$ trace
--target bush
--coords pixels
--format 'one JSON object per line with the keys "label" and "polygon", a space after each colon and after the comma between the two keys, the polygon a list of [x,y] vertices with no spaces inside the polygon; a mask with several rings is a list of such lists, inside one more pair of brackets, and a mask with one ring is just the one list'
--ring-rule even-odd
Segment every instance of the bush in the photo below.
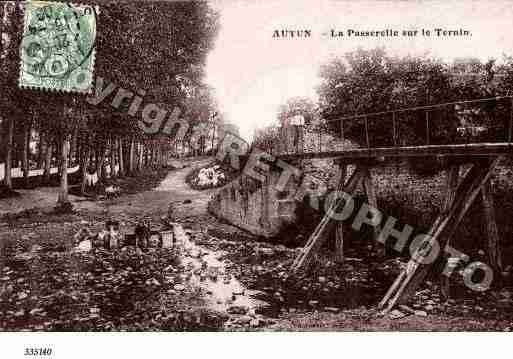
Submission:
{"label": "bush", "polygon": [[222,163],[213,163],[204,167],[195,169],[188,174],[186,178],[186,181],[193,189],[202,190],[221,187],[232,181],[236,177],[240,174],[240,173],[227,165]]}
{"label": "bush", "polygon": [[15,197],[19,197],[20,195],[19,193],[6,187],[2,185],[0,185],[0,199],[5,199]]}
{"label": "bush", "polygon": [[55,214],[61,215],[62,214],[73,214],[74,212],[73,205],[69,202],[66,202],[62,203],[58,203],[53,212]]}

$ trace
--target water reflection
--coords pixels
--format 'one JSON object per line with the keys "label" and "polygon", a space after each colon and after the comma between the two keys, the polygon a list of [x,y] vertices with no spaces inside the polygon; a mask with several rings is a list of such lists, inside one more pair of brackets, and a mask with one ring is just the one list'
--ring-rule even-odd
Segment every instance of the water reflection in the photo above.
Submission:
{"label": "water reflection", "polygon": [[175,224],[174,229],[175,243],[183,249],[182,263],[187,270],[189,283],[202,289],[207,295],[206,299],[208,304],[212,309],[220,311],[226,311],[229,307],[236,306],[243,306],[253,310],[265,306],[265,302],[253,298],[261,292],[246,289],[239,281],[226,271],[226,264],[218,259],[222,256],[222,253],[213,251],[200,247],[191,241],[181,225]]}

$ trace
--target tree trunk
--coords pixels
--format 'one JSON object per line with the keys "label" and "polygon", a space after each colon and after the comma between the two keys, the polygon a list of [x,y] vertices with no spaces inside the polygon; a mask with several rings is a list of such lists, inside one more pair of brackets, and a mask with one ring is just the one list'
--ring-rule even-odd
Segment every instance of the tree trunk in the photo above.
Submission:
{"label": "tree trunk", "polygon": [[143,143],[140,143],[139,146],[140,146],[140,150],[139,154],[140,158],[139,170],[143,169],[145,165],[146,159],[145,148]]}
{"label": "tree trunk", "polygon": [[43,179],[44,183],[48,183],[50,181],[51,171],[52,150],[52,146],[49,135],[47,135],[46,137],[45,135],[46,149],[45,155],[44,166]]}
{"label": "tree trunk", "polygon": [[157,145],[153,145],[152,154],[152,160],[153,168],[156,169],[158,168],[158,147]]}
{"label": "tree trunk", "polygon": [[119,138],[117,142],[118,152],[119,171],[118,175],[122,178],[125,174],[124,157],[123,149],[124,151],[123,144],[123,139],[121,138]]}
{"label": "tree trunk", "polygon": [[13,148],[14,126],[14,121],[12,117],[8,121],[7,141],[6,145],[5,168],[5,172],[4,183],[7,188],[11,190],[13,189],[12,180],[12,164]]}
{"label": "tree trunk", "polygon": [[73,135],[71,141],[69,155],[69,160],[71,165],[74,165],[78,160],[78,154],[77,150],[79,131],[78,133],[78,128],[77,126],[73,132]]}
{"label": "tree trunk", "polygon": [[29,161],[29,155],[30,137],[31,127],[29,123],[28,123],[24,126],[23,139],[22,161],[22,165],[23,179],[24,187],[27,188],[29,183],[29,172],[30,168]]}
{"label": "tree trunk", "polygon": [[106,155],[105,150],[105,145],[103,145],[96,155],[97,159],[96,164],[96,169],[99,181],[100,180],[104,178],[104,173],[103,168],[105,160]]}
{"label": "tree trunk", "polygon": [[214,153],[215,133],[216,135],[216,126],[214,122],[213,127],[212,133],[211,148],[211,155],[215,154]]}
{"label": "tree trunk", "polygon": [[134,162],[135,166],[134,172],[139,171],[140,169],[140,148],[140,143],[138,142],[135,143],[135,147],[134,154],[135,158]]}
{"label": "tree trunk", "polygon": [[161,153],[160,149],[160,145],[155,145],[155,166],[158,170],[159,169],[161,164],[160,157],[160,153]]}
{"label": "tree trunk", "polygon": [[144,169],[147,165],[147,149],[145,144],[143,143],[141,143],[141,147],[142,159],[141,168]]}
{"label": "tree trunk", "polygon": [[146,167],[147,163],[147,158],[146,147],[144,143],[142,143],[140,144],[141,148],[141,158],[142,156],[141,165],[141,169],[144,169]]}
{"label": "tree trunk", "polygon": [[75,164],[79,166],[79,167],[82,165],[83,161],[83,154],[84,156],[83,149],[84,143],[80,138],[80,133],[78,133],[77,136],[76,148],[75,157]]}
{"label": "tree trunk", "polygon": [[111,134],[110,141],[110,174],[111,178],[115,178],[117,176],[115,172],[116,158],[115,159],[116,149],[116,141],[114,136],[112,135]]}
{"label": "tree trunk", "polygon": [[151,168],[152,168],[153,161],[152,160],[152,154],[153,148],[150,144],[147,148],[147,166]]}
{"label": "tree trunk", "polygon": [[155,157],[154,161],[155,167],[156,169],[160,168],[160,147],[159,145],[155,145],[154,148],[154,157]]}
{"label": "tree trunk", "polygon": [[161,145],[159,151],[159,156],[160,168],[164,168],[164,156],[165,152],[164,149],[164,145]]}
{"label": "tree trunk", "polygon": [[58,198],[58,204],[63,204],[69,202],[68,194],[69,190],[68,185],[68,174],[69,152],[70,144],[69,140],[66,135],[63,139],[61,146],[61,161],[60,178],[60,190]]}
{"label": "tree trunk", "polygon": [[90,163],[91,150],[89,146],[88,145],[84,155],[82,159],[81,168],[82,175],[81,192],[82,196],[85,192],[86,186],[87,184],[86,179],[88,172],[89,163]]}
{"label": "tree trunk", "polygon": [[135,152],[135,144],[133,136],[132,138],[131,136],[130,141],[129,157],[128,166],[128,171],[130,175],[133,175],[135,171]]}
{"label": "tree trunk", "polygon": [[141,170],[143,166],[143,162],[144,148],[142,144],[140,142],[138,145],[138,154],[137,169],[138,171],[142,171]]}
{"label": "tree trunk", "polygon": [[46,149],[45,142],[44,140],[45,136],[43,132],[39,132],[39,142],[38,151],[37,168],[40,169],[43,167],[44,163],[44,154]]}
{"label": "tree trunk", "polygon": [[[94,150],[91,156],[92,165],[95,167],[93,168],[97,168],[98,162],[99,151],[98,150]],[[98,145],[97,143],[96,146]]]}
{"label": "tree trunk", "polygon": [[143,149],[145,154],[144,157],[145,158],[144,165],[145,168],[151,168],[151,146],[147,146],[146,144],[143,144]]}
{"label": "tree trunk", "polygon": [[149,145],[147,151],[147,165],[149,168],[153,168],[153,146],[151,145]]}
{"label": "tree trunk", "polygon": [[151,145],[150,150],[150,164],[153,169],[157,168],[156,167],[156,147],[155,145]]}

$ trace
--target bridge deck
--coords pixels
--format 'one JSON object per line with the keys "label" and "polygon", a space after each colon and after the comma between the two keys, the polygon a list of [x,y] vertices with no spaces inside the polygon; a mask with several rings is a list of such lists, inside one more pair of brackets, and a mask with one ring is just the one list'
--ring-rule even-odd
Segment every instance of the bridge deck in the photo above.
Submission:
{"label": "bridge deck", "polygon": [[374,159],[380,157],[416,157],[439,156],[455,157],[470,156],[481,156],[485,157],[502,155],[508,156],[513,154],[513,143],[505,142],[503,143],[481,143],[463,144],[441,145],[427,145],[399,147],[365,148],[351,149],[336,151],[281,154],[277,155],[278,158],[286,160],[322,158],[334,158],[351,160],[356,159]]}
{"label": "bridge deck", "polygon": [[[400,109],[335,118],[324,120],[331,125],[331,130],[318,128],[317,133],[309,131],[308,144],[305,133],[307,126],[303,124],[281,126],[276,129],[276,133],[253,145],[281,159],[339,158],[346,161],[371,159],[381,157],[397,158],[407,157],[448,156],[454,157],[511,155],[513,151],[513,96],[501,96],[490,98],[468,100]],[[352,143],[359,143],[360,148],[350,147],[344,150],[345,133],[352,122]],[[482,109],[483,104],[494,110]],[[448,126],[447,121],[454,121],[453,126]],[[445,116],[437,113],[444,110]],[[343,148],[333,148],[341,144]],[[373,124],[381,126],[374,129]],[[407,137],[413,133],[415,138]]]}

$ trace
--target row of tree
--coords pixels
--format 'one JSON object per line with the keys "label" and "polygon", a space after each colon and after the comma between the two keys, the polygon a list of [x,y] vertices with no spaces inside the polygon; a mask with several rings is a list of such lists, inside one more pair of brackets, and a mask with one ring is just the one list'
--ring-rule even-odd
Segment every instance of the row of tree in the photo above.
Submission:
{"label": "row of tree", "polygon": [[[94,106],[86,101],[86,96],[72,93],[20,89],[17,84],[20,67],[20,45],[23,32],[23,3],[19,1],[3,2],[0,6],[0,86],[2,94],[0,101],[0,161],[5,163],[4,186],[12,190],[11,167],[17,160],[21,161],[26,182],[31,168],[44,168],[44,178],[49,179],[51,166],[56,163],[59,168],[61,187],[59,202],[66,203],[68,190],[68,167],[79,164],[82,174],[84,188],[88,173],[95,172],[100,180],[109,172],[113,175],[134,175],[144,167],[165,165],[168,152],[181,148],[186,152],[198,147],[192,145],[194,127],[200,124],[207,128],[213,139],[216,123],[212,115],[217,108],[212,91],[203,81],[206,58],[213,45],[219,26],[218,16],[205,1],[175,2],[117,2],[105,0],[82,1],[80,2],[99,6],[95,50],[96,54],[95,75],[133,92],[144,90],[144,102],[158,104],[169,111],[178,106],[183,109],[181,117],[189,123],[189,130],[180,143],[174,143],[176,133],[156,138],[145,133],[138,122],[142,115],[127,116],[127,107],[114,108],[110,105],[112,98]],[[201,148],[206,148],[207,140],[201,137]],[[36,142],[36,155],[30,148]]]}

